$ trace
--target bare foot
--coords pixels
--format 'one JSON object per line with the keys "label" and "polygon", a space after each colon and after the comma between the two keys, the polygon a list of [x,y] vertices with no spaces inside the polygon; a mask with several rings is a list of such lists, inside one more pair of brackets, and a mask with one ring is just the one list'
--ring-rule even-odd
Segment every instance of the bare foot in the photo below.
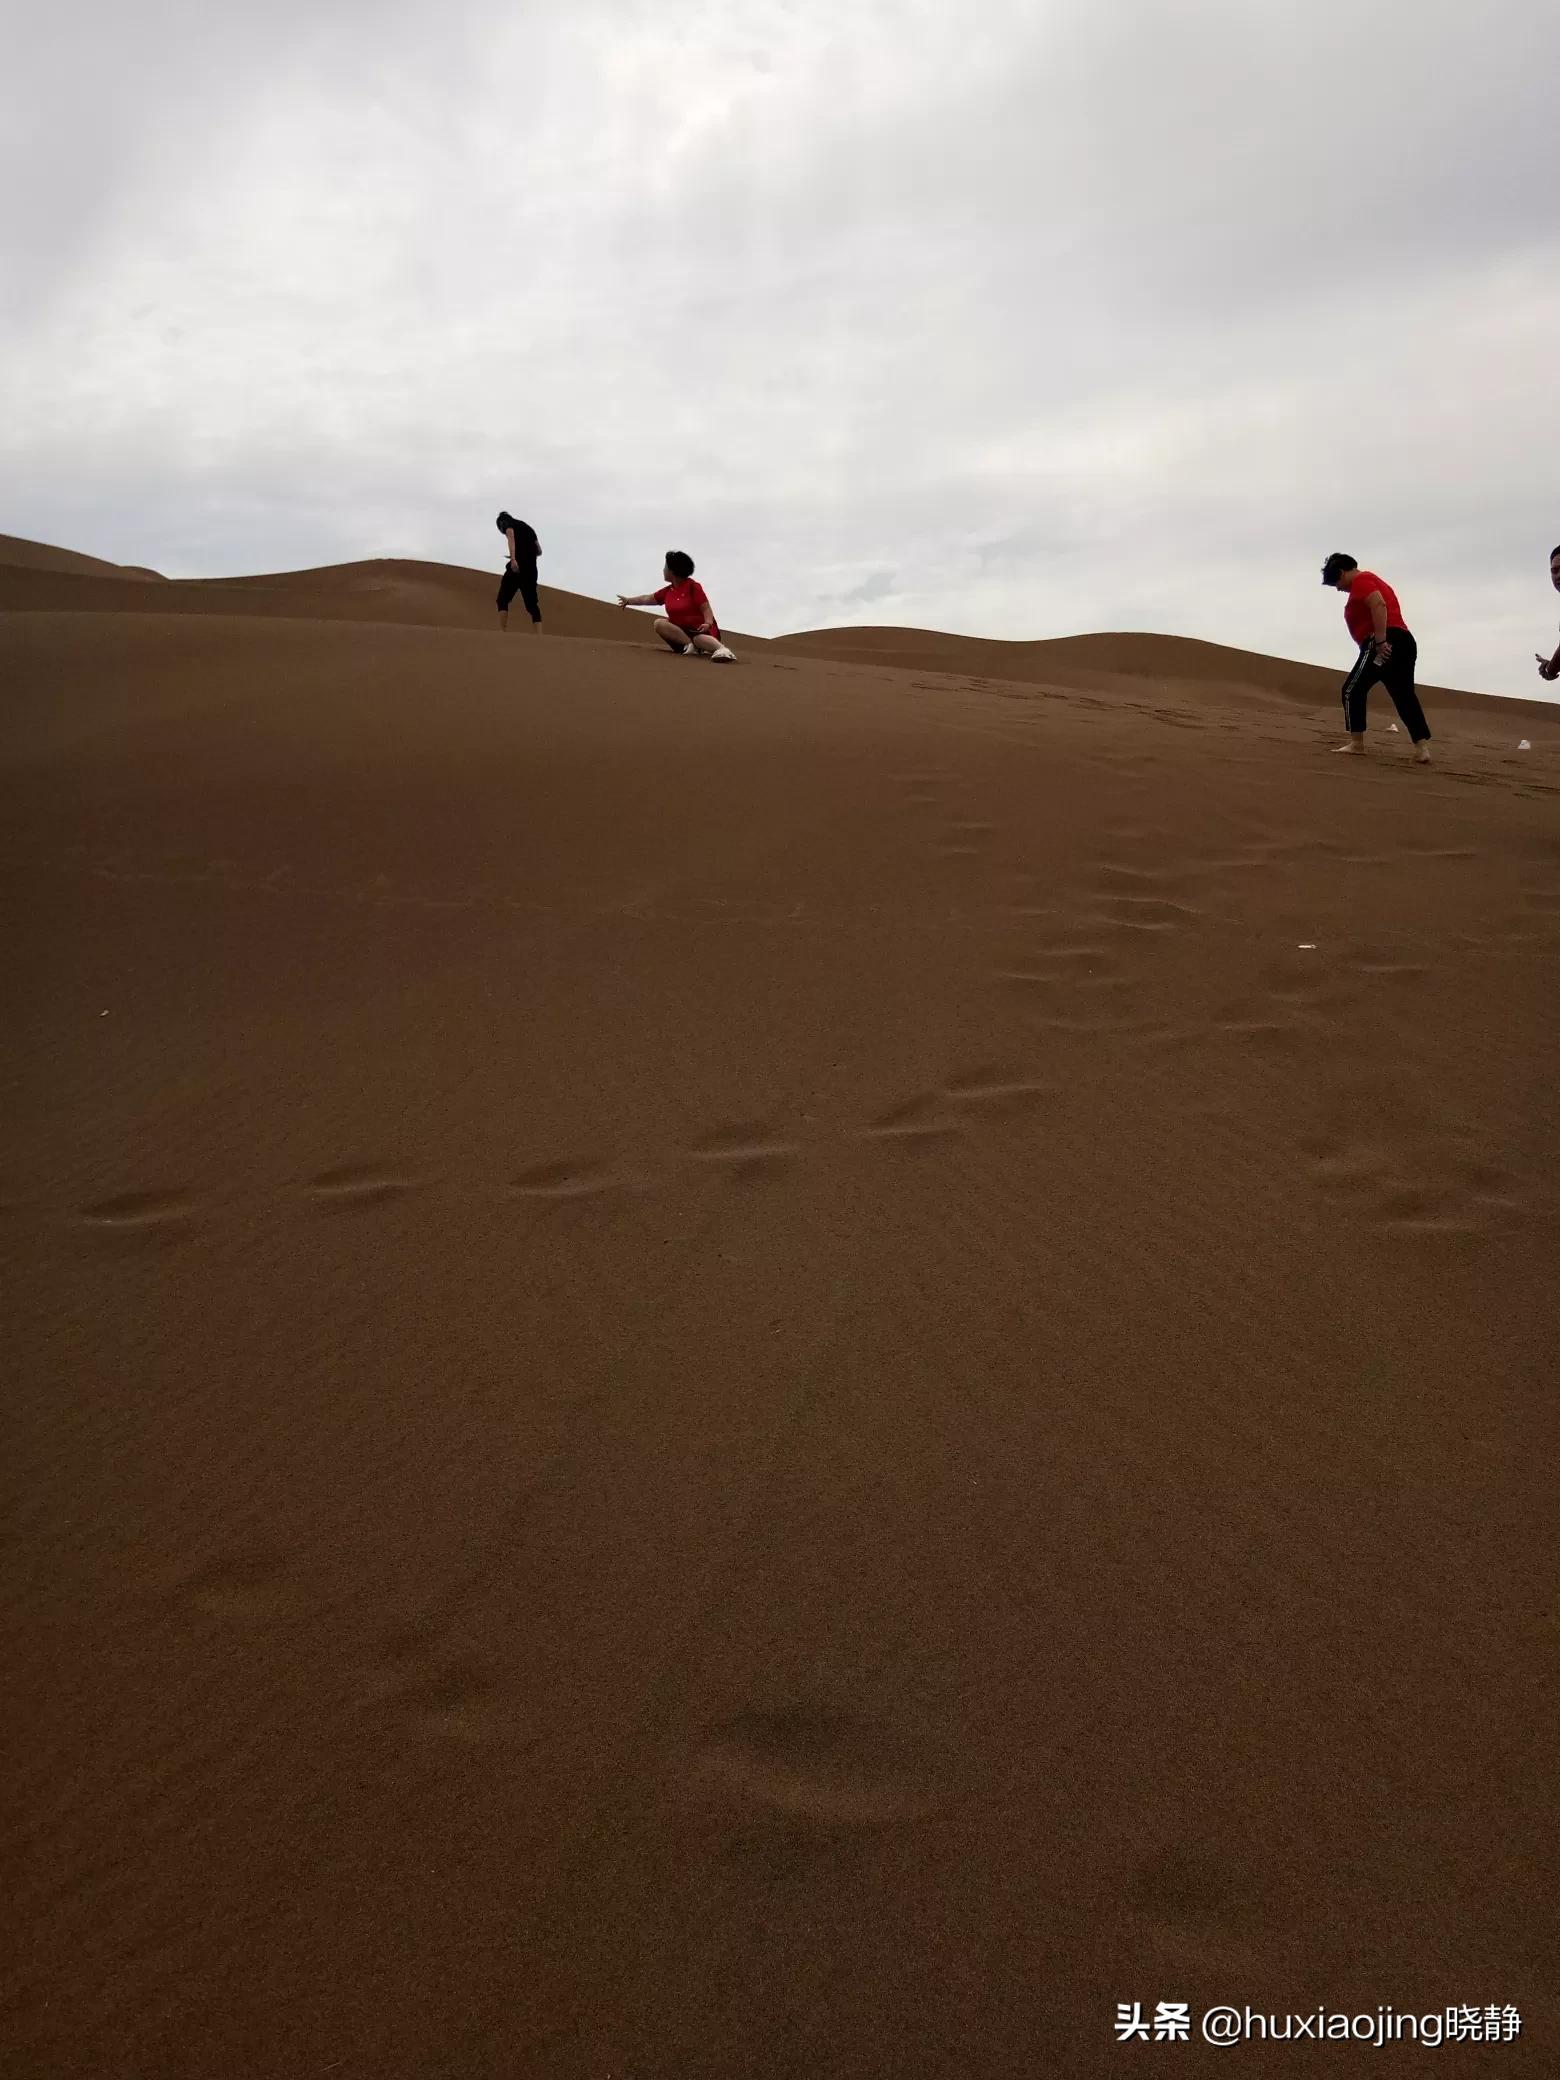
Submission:
{"label": "bare foot", "polygon": [[1427,765],[1431,763],[1431,756],[1427,745],[1422,743],[1417,749],[1414,762]]}
{"label": "bare foot", "polygon": [[1364,747],[1361,743],[1350,741],[1334,748],[1336,754],[1344,754],[1363,755]]}

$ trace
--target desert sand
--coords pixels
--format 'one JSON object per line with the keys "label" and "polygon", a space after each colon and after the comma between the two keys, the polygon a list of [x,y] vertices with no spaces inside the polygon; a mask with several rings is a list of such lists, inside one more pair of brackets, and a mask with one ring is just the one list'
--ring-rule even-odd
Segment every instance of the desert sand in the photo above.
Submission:
{"label": "desert sand", "polygon": [[[549,634],[493,632],[493,574],[389,562],[226,582],[173,582],[11,542],[0,559],[8,1059],[0,1219],[11,1274],[4,1610],[9,1691],[6,2072],[128,2080],[337,2075],[343,2080],[906,2080],[1116,2074],[1134,2061],[1196,2073],[1560,2071],[1555,1969],[1556,954],[1560,947],[1560,710],[1427,691],[1438,764],[1416,770],[1378,692],[1367,761],[1338,760],[1337,674],[1150,635],[1014,646],[883,629],[746,642],[739,670],[676,661],[610,607],[543,589]],[[1362,2011],[1515,2003],[1524,2036],[1502,2048],[1117,2046],[1118,2002]]]}

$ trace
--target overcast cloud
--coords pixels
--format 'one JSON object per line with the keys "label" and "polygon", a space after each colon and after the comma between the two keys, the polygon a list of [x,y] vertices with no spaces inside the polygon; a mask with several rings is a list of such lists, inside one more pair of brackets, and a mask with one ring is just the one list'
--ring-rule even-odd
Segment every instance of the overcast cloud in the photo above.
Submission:
{"label": "overcast cloud", "polygon": [[1432,680],[1537,694],[1532,651],[1554,645],[1547,553],[1560,536],[1555,397],[1560,384],[1560,11],[1551,0],[1372,0],[1326,8],[1279,0],[649,0],[272,0],[268,6],[81,0],[71,10],[21,9],[9,30],[0,173],[0,529],[190,576],[397,554],[496,567],[501,504],[538,527],[549,582],[600,596],[653,583],[666,545],[691,549],[726,624],[765,633],[838,622],[905,622],[1014,638],[1118,627],[1169,630],[1341,664],[1341,601],[1318,584],[1321,556],[1341,546],[1397,584]]}

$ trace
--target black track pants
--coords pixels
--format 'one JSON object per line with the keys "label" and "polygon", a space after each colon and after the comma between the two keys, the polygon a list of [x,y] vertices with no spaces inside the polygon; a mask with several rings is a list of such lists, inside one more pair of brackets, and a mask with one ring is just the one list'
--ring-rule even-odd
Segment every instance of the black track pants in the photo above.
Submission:
{"label": "black track pants", "polygon": [[1431,734],[1414,686],[1418,647],[1412,634],[1403,628],[1391,628],[1387,633],[1392,653],[1384,666],[1376,663],[1374,640],[1362,644],[1358,659],[1345,680],[1341,692],[1347,731],[1362,734],[1366,727],[1366,706],[1369,689],[1378,682],[1385,687],[1413,744],[1428,740]]}

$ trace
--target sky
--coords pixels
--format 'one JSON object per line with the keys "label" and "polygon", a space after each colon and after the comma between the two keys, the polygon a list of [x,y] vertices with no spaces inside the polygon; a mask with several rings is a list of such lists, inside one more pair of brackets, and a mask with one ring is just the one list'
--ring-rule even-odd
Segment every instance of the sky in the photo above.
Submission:
{"label": "sky", "polygon": [[1560,11],[1551,0],[1338,0],[561,0],[278,0],[243,8],[203,0],[79,1],[70,9],[18,9],[8,31],[0,184],[0,529],[191,577],[396,555],[498,569],[501,506],[537,527],[546,582],[602,597],[655,584],[665,547],[689,549],[726,625],[764,634],[843,623],[899,623],[1022,639],[1118,627],[1183,633],[1342,667],[1350,648],[1320,561],[1341,548],[1397,586],[1429,681],[1533,695],[1560,613],[1546,565],[1560,534],[1556,399],[1560,397]]}

